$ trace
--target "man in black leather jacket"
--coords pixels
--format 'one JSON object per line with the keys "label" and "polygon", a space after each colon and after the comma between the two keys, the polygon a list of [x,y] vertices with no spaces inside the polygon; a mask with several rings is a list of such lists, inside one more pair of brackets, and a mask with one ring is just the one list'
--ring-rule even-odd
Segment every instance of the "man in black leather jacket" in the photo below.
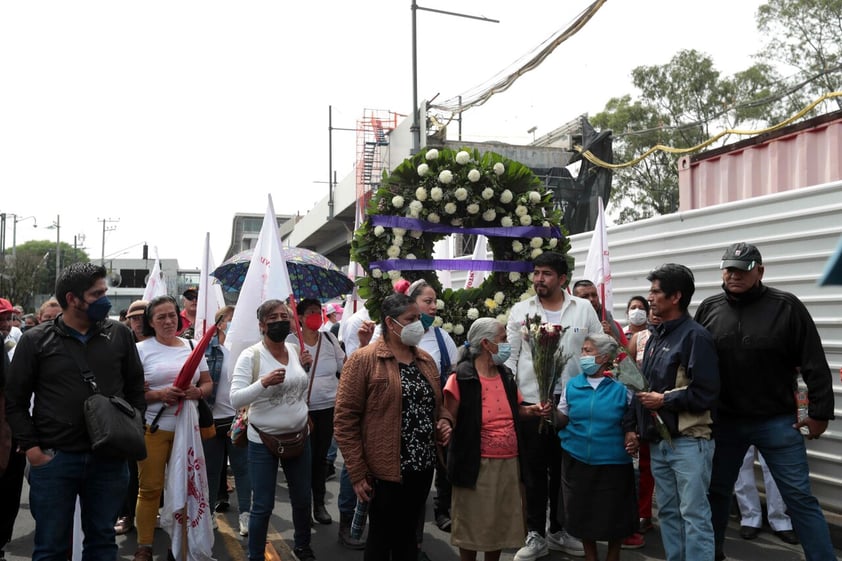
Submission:
{"label": "man in black leather jacket", "polygon": [[[71,352],[81,351],[103,395],[119,395],[143,413],[145,408],[143,371],[130,330],[120,323],[107,319],[110,303],[106,295],[105,268],[89,263],[77,263],[63,270],[56,284],[56,296],[63,312],[54,320],[29,329],[18,343],[7,379],[8,420],[14,434],[30,463],[30,508],[36,523],[33,557],[35,561],[64,558],[71,537],[76,497],[80,497],[85,559],[113,561],[117,555],[114,525],[127,488],[129,474],[126,459],[93,454],[83,415],[83,403],[92,392]],[[30,415],[30,400],[34,393],[34,406]]]}
{"label": "man in black leather jacket", "polygon": [[[817,439],[823,434],[833,416],[834,401],[831,374],[817,329],[805,306],[792,294],[762,284],[764,269],[761,253],[753,244],[735,243],[726,250],[722,259],[723,293],[705,299],[697,310],[696,320],[708,329],[714,338],[719,360],[721,387],[714,433],[716,444],[709,495],[716,541],[718,559],[724,558],[723,546],[731,496],[741,463],[748,447],[753,444],[761,452],[779,488],[808,561],[835,558],[828,527],[816,498],[811,494],[805,444],[799,429],[805,427],[807,439]],[[808,418],[799,421],[796,416],[796,378],[799,372],[808,388],[809,402]]]}

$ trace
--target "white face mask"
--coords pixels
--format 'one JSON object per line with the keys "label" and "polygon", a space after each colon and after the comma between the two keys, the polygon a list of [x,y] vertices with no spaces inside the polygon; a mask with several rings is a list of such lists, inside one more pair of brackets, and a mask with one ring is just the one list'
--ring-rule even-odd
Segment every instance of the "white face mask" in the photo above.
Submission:
{"label": "white face mask", "polygon": [[647,320],[647,312],[643,309],[634,309],[629,311],[628,316],[629,321],[631,325],[637,326],[644,325]]}
{"label": "white face mask", "polygon": [[398,320],[393,318],[396,323],[402,327],[402,330],[400,334],[401,341],[408,346],[417,346],[423,337],[425,332],[422,322],[419,319],[404,326]]}

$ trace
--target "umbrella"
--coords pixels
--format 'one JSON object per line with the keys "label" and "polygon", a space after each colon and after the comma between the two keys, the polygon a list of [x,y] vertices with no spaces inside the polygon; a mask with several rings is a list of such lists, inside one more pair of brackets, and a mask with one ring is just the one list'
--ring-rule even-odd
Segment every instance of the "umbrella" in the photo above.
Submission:
{"label": "umbrella", "polygon": [[[286,262],[290,283],[293,293],[297,299],[312,298],[324,301],[350,293],[355,284],[331,261],[319,253],[303,248],[282,248],[282,254]],[[239,292],[252,258],[252,250],[245,250],[225,261],[210,274],[220,282],[225,292]]]}

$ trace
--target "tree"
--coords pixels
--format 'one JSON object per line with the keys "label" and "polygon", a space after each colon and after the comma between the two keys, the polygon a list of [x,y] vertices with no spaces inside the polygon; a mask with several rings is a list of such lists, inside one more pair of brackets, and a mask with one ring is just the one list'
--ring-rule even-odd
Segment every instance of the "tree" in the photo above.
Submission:
{"label": "tree", "polygon": [[[736,127],[744,123],[763,125],[780,112],[780,103],[755,104],[756,100],[769,98],[777,76],[770,65],[757,64],[731,77],[722,77],[709,56],[694,50],[678,51],[667,64],[637,67],[632,72],[633,84],[640,92],[640,99],[634,100],[628,95],[610,100],[603,111],[591,120],[596,127],[613,129],[615,138],[614,150],[616,162],[632,161],[657,144],[678,148],[688,148],[699,145],[721,130]],[[611,201],[621,207],[618,221],[622,223],[677,211],[679,205],[677,164],[679,155],[658,151],[633,166],[620,169],[615,173]],[[727,136],[718,143],[728,142]]]}
{"label": "tree", "polygon": [[[799,92],[792,94],[800,105],[804,105],[809,99],[842,89],[842,0],[770,0],[757,10],[757,27],[768,41],[760,56],[761,60],[771,63],[778,62],[798,70],[804,80],[815,77]],[[842,109],[842,98],[836,98],[837,108]]]}
{"label": "tree", "polygon": [[[7,254],[4,261],[0,265],[0,278],[2,278],[3,296],[16,304],[21,304],[27,310],[33,310],[35,303],[35,296],[39,294],[53,294],[55,289],[56,269],[55,251],[57,243],[49,241],[30,241],[16,246],[16,257]],[[86,262],[90,260],[87,254],[82,250],[61,241],[60,248],[60,264],[62,268],[77,262]]]}

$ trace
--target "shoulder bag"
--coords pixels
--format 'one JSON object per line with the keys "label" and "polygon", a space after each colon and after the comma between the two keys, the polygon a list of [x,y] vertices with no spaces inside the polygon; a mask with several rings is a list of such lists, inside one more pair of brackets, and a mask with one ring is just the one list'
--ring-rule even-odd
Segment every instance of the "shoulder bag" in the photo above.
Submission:
{"label": "shoulder bag", "polygon": [[[249,425],[248,414],[248,407],[244,407],[238,411],[234,419],[228,432],[228,436],[234,445],[240,447],[247,447],[248,443],[247,434],[247,430]],[[258,379],[260,363],[259,343],[250,347],[252,352],[252,384]]]}
{"label": "shoulder bag", "polygon": [[147,455],[144,433],[144,421],[141,413],[124,399],[118,396],[107,396],[100,393],[94,374],[88,367],[84,354],[78,352],[62,338],[63,343],[79,368],[83,381],[89,385],[93,393],[83,402],[83,413],[93,452],[98,455],[123,458],[135,461],[144,460]]}

